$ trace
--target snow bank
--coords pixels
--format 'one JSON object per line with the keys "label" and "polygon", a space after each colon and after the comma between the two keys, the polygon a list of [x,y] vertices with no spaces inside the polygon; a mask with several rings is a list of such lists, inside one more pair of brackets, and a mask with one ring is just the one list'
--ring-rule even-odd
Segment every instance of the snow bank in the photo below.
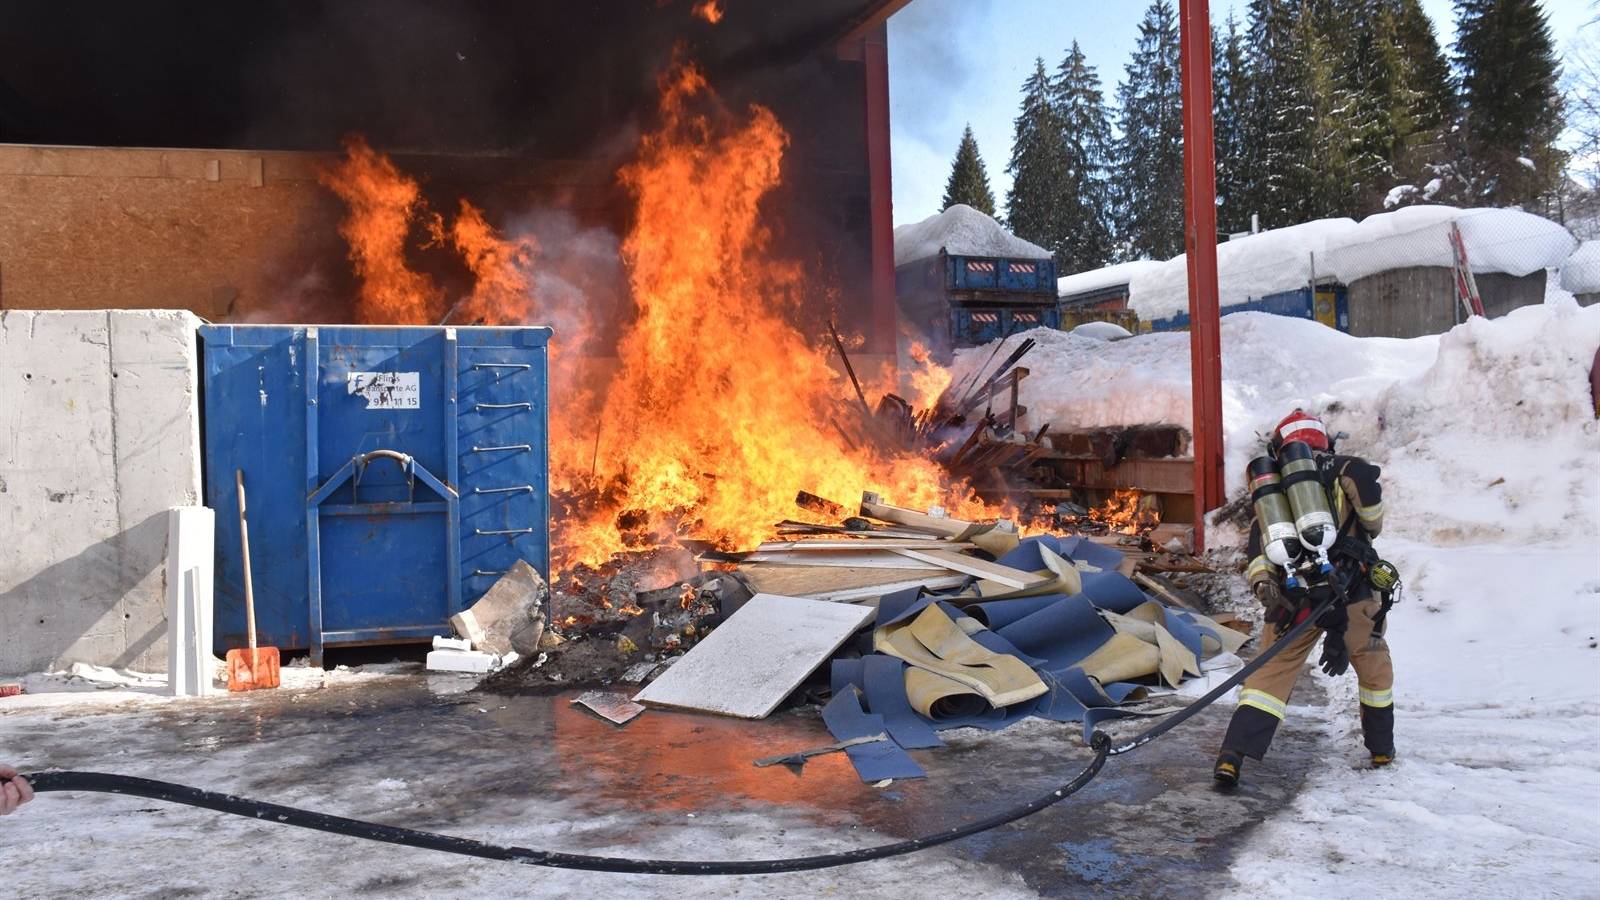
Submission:
{"label": "snow bank", "polygon": [[1563,289],[1574,294],[1600,292],[1600,241],[1584,241],[1563,263],[1560,270],[1560,284]]}
{"label": "snow bank", "polygon": [[[1452,222],[1460,228],[1474,272],[1500,272],[1521,276],[1543,268],[1560,266],[1577,244],[1567,229],[1542,217],[1511,209],[1459,209],[1454,207],[1419,205],[1367,217],[1358,223],[1345,218],[1319,220],[1226,241],[1218,245],[1220,300],[1224,307],[1279,292],[1301,288],[1315,278],[1331,277],[1344,284],[1387,270],[1423,266],[1447,267],[1454,264],[1449,238]],[[1183,256],[1131,270],[1129,305],[1145,320],[1164,319],[1188,310],[1187,257]],[[1094,272],[1073,276],[1093,284]]]}
{"label": "snow bank", "polygon": [[[1221,324],[1225,443],[1231,490],[1242,490],[1243,467],[1257,451],[1258,438],[1296,405],[1323,410],[1370,397],[1399,380],[1419,375],[1432,363],[1440,339],[1436,335],[1412,339],[1356,338],[1311,321],[1249,311],[1225,317]],[[1021,390],[1030,430],[1049,422],[1056,429],[1166,422],[1193,428],[1188,333],[1182,332],[1151,333],[1112,343],[1044,328],[1026,333],[1039,344],[1021,363],[1031,371]],[[958,383],[972,367],[985,363],[993,346],[957,350],[953,375]],[[1354,431],[1336,415],[1330,425]],[[1012,347],[1023,337],[1012,336]]]}
{"label": "snow bank", "polygon": [[943,250],[950,254],[1025,259],[1044,259],[1052,257],[1050,252],[1009,233],[993,218],[965,204],[957,204],[918,223],[896,227],[895,232],[895,267],[936,256]]}
{"label": "snow bank", "polygon": [[1134,277],[1162,267],[1165,263],[1152,260],[1135,260],[1058,278],[1057,285],[1058,297],[1067,297],[1111,287],[1130,284]]}

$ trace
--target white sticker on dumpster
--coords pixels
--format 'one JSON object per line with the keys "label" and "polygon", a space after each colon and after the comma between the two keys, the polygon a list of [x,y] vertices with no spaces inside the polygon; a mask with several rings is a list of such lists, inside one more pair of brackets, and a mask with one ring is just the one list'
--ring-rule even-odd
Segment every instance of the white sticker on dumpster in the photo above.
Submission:
{"label": "white sticker on dumpster", "polygon": [[420,409],[420,380],[418,372],[348,372],[347,377],[347,392],[352,395],[359,395],[367,401],[366,409]]}

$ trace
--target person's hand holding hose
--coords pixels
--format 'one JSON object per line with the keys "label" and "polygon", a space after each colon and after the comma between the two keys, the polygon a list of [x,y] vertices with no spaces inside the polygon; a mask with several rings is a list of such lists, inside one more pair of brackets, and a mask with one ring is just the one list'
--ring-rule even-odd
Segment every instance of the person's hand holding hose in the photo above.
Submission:
{"label": "person's hand holding hose", "polygon": [[0,764],[0,816],[8,815],[22,805],[32,800],[35,793],[25,778],[20,777],[16,769],[4,764]]}

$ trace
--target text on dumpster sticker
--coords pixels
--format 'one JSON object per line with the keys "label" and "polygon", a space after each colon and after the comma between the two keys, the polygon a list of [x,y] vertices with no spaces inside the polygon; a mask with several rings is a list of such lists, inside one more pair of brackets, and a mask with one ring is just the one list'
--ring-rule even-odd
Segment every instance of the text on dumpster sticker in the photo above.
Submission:
{"label": "text on dumpster sticker", "polygon": [[366,409],[420,409],[420,381],[418,372],[348,372],[347,377],[347,392],[352,395],[359,395],[367,401]]}

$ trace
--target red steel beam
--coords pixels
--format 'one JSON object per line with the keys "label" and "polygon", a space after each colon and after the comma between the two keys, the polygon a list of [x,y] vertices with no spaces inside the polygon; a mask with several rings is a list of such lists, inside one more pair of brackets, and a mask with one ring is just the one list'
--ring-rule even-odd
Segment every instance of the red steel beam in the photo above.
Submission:
{"label": "red steel beam", "polygon": [[[884,20],[879,20],[864,36],[866,137],[870,186],[871,278],[872,326],[868,352],[891,355],[895,353],[896,313],[890,141],[890,109],[887,29]],[[884,7],[896,7],[892,2]]]}
{"label": "red steel beam", "polygon": [[1204,549],[1204,513],[1221,506],[1225,499],[1221,390],[1220,313],[1216,246],[1215,157],[1212,114],[1213,96],[1211,27],[1207,0],[1180,0],[1180,59],[1184,141],[1185,191],[1185,238],[1188,274],[1192,382],[1196,553]]}

